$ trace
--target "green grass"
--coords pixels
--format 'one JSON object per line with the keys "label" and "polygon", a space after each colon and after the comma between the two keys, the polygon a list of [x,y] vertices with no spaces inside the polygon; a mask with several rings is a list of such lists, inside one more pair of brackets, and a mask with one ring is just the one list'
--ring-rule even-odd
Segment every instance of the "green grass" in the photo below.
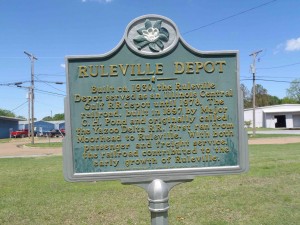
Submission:
{"label": "green grass", "polygon": [[5,139],[0,139],[0,144],[3,143],[7,143],[11,140],[8,138],[3,138]]}
{"label": "green grass", "polygon": [[38,143],[30,144],[32,143],[25,144],[25,146],[32,147],[40,147],[44,148],[42,147],[48,147],[46,148],[51,147],[56,147],[54,148],[62,147],[62,142],[48,142],[46,143]]}
{"label": "green grass", "polygon": [[[249,145],[250,171],[244,174],[208,177],[197,177],[194,181],[176,186],[170,193],[169,224],[176,225],[270,225],[299,225],[300,216],[300,143],[295,144],[275,145]],[[148,208],[147,194],[143,189],[129,185],[122,185],[117,181],[90,182],[80,183],[69,183],[64,181],[62,173],[62,157],[58,156],[49,157],[0,159],[0,225],[36,224],[43,225],[67,224],[128,225],[150,225],[150,214]]]}
{"label": "green grass", "polygon": [[[267,131],[278,130],[278,128],[257,128],[254,130],[259,131]],[[251,127],[245,129],[248,131],[253,131],[253,128]]]}

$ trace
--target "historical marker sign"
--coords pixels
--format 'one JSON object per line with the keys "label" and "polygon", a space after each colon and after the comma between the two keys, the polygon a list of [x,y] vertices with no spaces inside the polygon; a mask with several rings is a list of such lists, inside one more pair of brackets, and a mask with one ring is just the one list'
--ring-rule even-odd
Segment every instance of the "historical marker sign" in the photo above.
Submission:
{"label": "historical marker sign", "polygon": [[71,56],[66,58],[68,91],[66,102],[66,136],[64,146],[64,168],[65,178],[70,181],[123,179],[148,180],[154,178],[170,179],[182,176],[210,175],[228,173],[238,173],[248,170],[247,143],[244,128],[242,98],[239,87],[239,60],[237,51],[202,52],[189,47],[181,37],[175,24],[165,17],[154,15],[146,15],[136,19],[128,25],[123,39],[116,48],[106,54],[98,56]]}

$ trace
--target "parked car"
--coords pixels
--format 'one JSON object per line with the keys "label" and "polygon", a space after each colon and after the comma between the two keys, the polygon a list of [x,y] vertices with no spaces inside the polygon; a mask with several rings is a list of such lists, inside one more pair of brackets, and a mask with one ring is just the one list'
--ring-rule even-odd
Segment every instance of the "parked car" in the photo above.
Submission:
{"label": "parked car", "polygon": [[49,134],[50,137],[56,137],[65,136],[65,130],[63,129],[54,129],[50,131]]}
{"label": "parked car", "polygon": [[45,137],[49,136],[50,131],[44,131],[40,132],[37,132],[37,137]]}
{"label": "parked car", "polygon": [[[22,130],[12,131],[10,134],[11,137],[16,138],[20,138],[18,137],[22,138],[26,137],[31,136],[30,131],[27,130],[29,129],[24,129]],[[34,132],[34,136],[36,136],[37,132],[35,130]]]}
{"label": "parked car", "polygon": [[29,135],[29,131],[26,129],[22,130],[12,131],[10,135],[12,135],[10,136],[16,138],[20,137],[22,138],[30,136]]}

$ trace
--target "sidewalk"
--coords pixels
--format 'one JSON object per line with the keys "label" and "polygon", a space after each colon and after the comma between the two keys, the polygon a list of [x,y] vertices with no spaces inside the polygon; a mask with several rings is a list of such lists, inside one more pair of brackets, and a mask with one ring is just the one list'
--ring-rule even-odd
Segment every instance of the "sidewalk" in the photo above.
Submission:
{"label": "sidewalk", "polygon": [[249,145],[255,145],[272,144],[281,144],[296,143],[300,143],[300,135],[299,137],[295,136],[296,137],[287,137],[269,138],[259,138],[249,139],[248,142]]}
{"label": "sidewalk", "polygon": [[[257,134],[289,134],[300,135],[300,130],[290,130],[286,129],[286,130],[279,129],[277,130],[264,130],[266,131],[261,130],[257,130],[256,133]],[[253,133],[252,131],[248,131],[248,134],[252,134]]]}

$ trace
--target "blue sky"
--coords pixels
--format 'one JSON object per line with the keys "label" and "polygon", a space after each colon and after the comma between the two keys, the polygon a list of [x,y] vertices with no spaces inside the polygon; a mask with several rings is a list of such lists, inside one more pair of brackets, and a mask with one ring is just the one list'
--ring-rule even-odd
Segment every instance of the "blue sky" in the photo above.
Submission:
{"label": "blue sky", "polygon": [[269,94],[282,98],[286,96],[286,89],[290,86],[289,82],[300,77],[300,0],[253,0],[249,1],[233,0],[103,0],[0,0],[0,24],[1,28],[0,43],[0,100],[0,108],[13,111],[17,115],[27,117],[26,89],[4,85],[9,83],[24,82],[23,86],[29,86],[30,74],[30,61],[23,51],[34,54],[38,59],[35,63],[35,117],[41,119],[46,116],[64,112],[63,100],[66,90],[65,85],[57,85],[52,82],[65,82],[65,56],[72,55],[88,55],[103,54],[114,48],[122,39],[127,25],[135,18],[147,14],[158,14],[169,18],[176,24],[184,40],[193,47],[199,50],[240,50],[240,72],[241,80],[251,91],[252,83],[250,69],[252,61],[251,53],[258,50],[264,50],[258,55],[257,68],[257,82],[267,89]]}

